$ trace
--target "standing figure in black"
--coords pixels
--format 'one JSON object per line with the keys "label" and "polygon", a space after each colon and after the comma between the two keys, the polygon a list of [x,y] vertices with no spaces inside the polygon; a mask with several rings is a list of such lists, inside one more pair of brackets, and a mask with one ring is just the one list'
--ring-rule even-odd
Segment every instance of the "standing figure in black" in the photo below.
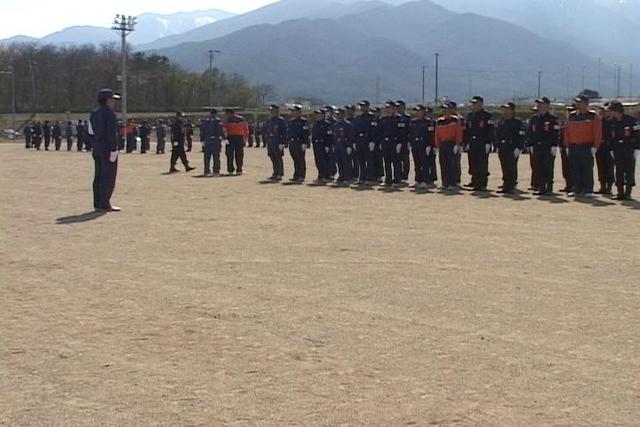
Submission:
{"label": "standing figure in black", "polygon": [[402,132],[402,122],[399,115],[396,112],[396,103],[393,101],[388,101],[385,106],[385,116],[380,119],[379,128],[384,163],[385,181],[386,186],[399,185],[402,180],[402,164],[401,160],[402,146],[401,138]]}
{"label": "standing figure in black", "polygon": [[189,119],[188,119],[185,126],[186,137],[187,147],[186,151],[191,152],[193,147],[193,143],[194,127],[191,120]]}
{"label": "standing figure in black", "polygon": [[636,161],[640,154],[640,124],[631,116],[625,113],[624,107],[622,103],[616,101],[611,103],[608,107],[610,114],[610,125],[608,128],[612,145],[611,153],[615,163],[616,173],[616,180],[617,194],[616,199],[621,200],[630,200],[632,197],[632,190],[636,183],[635,178]]}
{"label": "standing figure in black", "polygon": [[25,141],[25,148],[28,149],[32,148],[32,141],[33,129],[31,125],[28,124],[24,126],[23,130],[23,134]]}
{"label": "standing figure in black", "polygon": [[472,112],[468,114],[465,124],[464,131],[464,146],[468,153],[469,169],[472,181],[466,186],[471,188],[475,191],[487,191],[489,172],[489,155],[493,147],[494,133],[494,125],[491,114],[484,109],[484,100],[481,96],[476,96],[471,99],[472,108]]}
{"label": "standing figure in black", "polygon": [[172,152],[170,162],[170,169],[169,173],[176,173],[180,171],[176,167],[177,160],[180,159],[187,173],[195,169],[195,167],[191,167],[188,162],[185,150],[186,138],[186,131],[184,123],[184,114],[181,112],[177,112],[175,121],[171,127],[171,136]]}
{"label": "standing figure in black", "polygon": [[60,121],[56,121],[53,126],[52,129],[52,135],[54,142],[55,147],[55,151],[59,151],[61,147],[62,141],[62,129]]}
{"label": "standing figure in black", "polygon": [[496,128],[496,140],[503,177],[503,184],[502,189],[497,193],[512,194],[515,192],[518,179],[518,160],[524,148],[524,140],[525,132],[523,122],[519,119],[515,117],[515,104],[510,102],[501,106],[503,113],[503,117],[498,124]]}
{"label": "standing figure in black", "polygon": [[274,104],[269,107],[270,117],[265,124],[265,131],[264,140],[267,145],[267,153],[272,163],[273,175],[267,179],[274,181],[282,181],[284,174],[284,169],[283,162],[284,150],[286,146],[287,126],[287,122],[280,114],[279,106]]}
{"label": "standing figure in black", "polygon": [[326,112],[322,109],[314,111],[315,120],[311,130],[311,138],[313,146],[314,158],[318,173],[318,177],[315,182],[317,184],[325,184],[330,181],[328,169],[329,153],[332,147],[332,138],[333,132],[331,123],[326,120],[325,114]]}
{"label": "standing figure in black", "polygon": [[43,126],[43,130],[44,140],[45,151],[48,151],[51,141],[51,126],[49,121],[45,121]]}
{"label": "standing figure in black", "polygon": [[84,151],[83,150],[83,149],[85,141],[85,134],[86,130],[82,121],[83,120],[78,120],[76,127],[77,143],[77,148],[78,152]]}
{"label": "standing figure in black", "polygon": [[67,151],[71,151],[73,146],[73,142],[74,130],[73,123],[70,121],[68,121],[64,129],[64,133],[66,141],[67,147]]}
{"label": "standing figure in black", "polygon": [[433,150],[435,131],[435,123],[427,115],[428,108],[421,104],[414,107],[415,116],[411,121],[409,125],[409,141],[411,145],[411,150],[414,162],[415,176],[415,188],[424,190],[428,188],[429,184],[433,182],[432,178],[431,164],[429,160]]}
{"label": "standing figure in black", "polygon": [[536,195],[547,195],[553,193],[554,171],[555,158],[558,152],[560,125],[558,119],[549,112],[551,102],[549,98],[545,97],[536,100],[535,115],[530,118],[528,124],[527,139],[530,150],[532,170],[532,187],[537,189]]}
{"label": "standing figure in black", "polygon": [[370,104],[368,100],[363,100],[358,103],[361,112],[362,113],[353,120],[354,144],[355,154],[359,167],[359,176],[353,176],[358,179],[358,185],[370,185],[373,183],[375,174],[374,155],[376,148],[374,126],[374,122],[377,126],[377,121],[374,120],[374,116],[370,111]]}
{"label": "standing figure in black", "polygon": [[32,137],[32,142],[34,147],[39,151],[41,147],[42,141],[43,130],[42,125],[39,121],[35,121],[33,126]]}
{"label": "standing figure in black", "polygon": [[291,181],[297,183],[303,183],[306,178],[306,163],[305,154],[309,146],[310,134],[310,128],[308,120],[302,116],[302,107],[299,105],[295,105],[290,108],[291,118],[287,127],[287,138],[289,149],[294,165],[294,173]]}
{"label": "standing figure in black", "polygon": [[118,150],[118,124],[116,115],[113,110],[116,100],[121,98],[110,89],[104,89],[99,92],[98,97],[99,108],[91,113],[90,122],[88,128],[94,139],[94,148],[92,154],[95,165],[95,174],[93,184],[94,208],[98,211],[108,211],[117,212],[121,209],[112,205],[110,200],[116,185]]}
{"label": "standing figure in black", "polygon": [[157,123],[156,130],[157,143],[156,150],[156,154],[165,154],[166,137],[166,133],[167,129],[164,122],[161,118]]}
{"label": "standing figure in black", "polygon": [[[220,157],[222,142],[226,137],[222,120],[218,116],[218,112],[216,109],[212,109],[209,116],[203,119],[202,120],[200,126],[202,134],[204,149],[204,175],[218,177],[220,176]],[[211,162],[213,159],[213,169],[211,169]]]}
{"label": "standing figure in black", "polygon": [[398,100],[396,103],[396,113],[398,114],[400,122],[399,125],[399,141],[401,144],[401,151],[399,154],[401,169],[401,177],[403,182],[408,181],[410,172],[410,161],[411,143],[409,140],[409,127],[412,119],[411,115],[406,112],[406,103],[402,100]]}

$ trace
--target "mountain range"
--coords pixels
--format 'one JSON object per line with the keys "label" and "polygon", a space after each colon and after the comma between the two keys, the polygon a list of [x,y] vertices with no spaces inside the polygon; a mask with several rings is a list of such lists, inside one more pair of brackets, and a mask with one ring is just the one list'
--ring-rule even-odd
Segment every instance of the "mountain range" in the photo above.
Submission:
{"label": "mountain range", "polygon": [[[145,13],[138,16],[136,29],[129,37],[129,42],[134,45],[148,43],[161,38],[185,32],[232,17],[234,14],[216,9],[170,14]],[[0,41],[0,43],[23,43],[32,42],[42,44],[64,45],[75,44],[100,44],[106,42],[116,42],[120,39],[110,28],[91,26],[72,26],[39,38],[20,35]]]}

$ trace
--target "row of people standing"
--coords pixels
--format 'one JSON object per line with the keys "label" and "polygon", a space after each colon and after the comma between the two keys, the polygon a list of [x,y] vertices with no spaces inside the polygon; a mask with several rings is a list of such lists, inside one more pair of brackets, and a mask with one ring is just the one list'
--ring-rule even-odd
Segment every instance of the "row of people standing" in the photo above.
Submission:
{"label": "row of people standing", "polygon": [[399,186],[407,183],[413,158],[416,188],[433,188],[437,179],[436,163],[440,166],[442,190],[455,191],[461,187],[461,156],[466,152],[468,159],[470,182],[464,186],[479,192],[488,191],[489,159],[492,152],[497,152],[501,164],[503,184],[499,193],[515,193],[518,182],[518,162],[522,153],[529,152],[532,170],[531,189],[538,195],[553,194],[555,158],[561,152],[567,193],[591,198],[594,188],[593,172],[594,159],[598,159],[599,175],[603,175],[601,192],[606,194],[615,180],[618,199],[629,199],[635,183],[635,163],[640,147],[637,135],[640,128],[634,118],[625,114],[623,104],[612,102],[602,114],[589,110],[589,99],[583,96],[575,98],[575,105],[563,123],[551,113],[551,102],[547,97],[536,100],[533,115],[526,123],[515,116],[516,105],[508,103],[501,106],[502,116],[496,121],[491,113],[485,110],[483,98],[478,96],[471,99],[472,111],[464,118],[458,114],[454,101],[442,104],[442,115],[436,119],[431,108],[419,105],[414,108],[414,116],[408,115],[404,101],[388,101],[383,110],[370,107],[368,100],[358,103],[361,113],[356,117],[354,105],[339,109],[329,106],[314,112],[315,120],[312,124],[301,116],[301,106],[290,107],[291,117],[288,121],[282,117],[278,106],[273,104],[269,109],[271,117],[265,124],[265,136],[273,170],[270,180],[279,181],[284,177],[283,155],[288,147],[293,163],[293,181],[300,183],[306,179],[305,151],[312,147],[318,175],[316,182],[327,183],[371,185],[381,183]]}
{"label": "row of people standing", "polygon": [[60,121],[51,121],[45,120],[44,122],[38,121],[25,125],[22,132],[24,137],[25,147],[27,149],[34,148],[39,151],[44,146],[44,151],[48,151],[52,143],[55,151],[60,151],[63,145],[63,137],[66,142],[66,151],[72,151],[75,139],[77,151],[91,151],[92,145],[88,130],[88,121],[78,120],[75,124],[69,120],[64,126]]}

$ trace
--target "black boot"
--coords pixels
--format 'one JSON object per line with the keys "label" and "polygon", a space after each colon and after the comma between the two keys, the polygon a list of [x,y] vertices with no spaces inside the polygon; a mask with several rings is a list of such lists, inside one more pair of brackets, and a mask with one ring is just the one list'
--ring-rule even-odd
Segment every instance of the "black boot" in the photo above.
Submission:
{"label": "black boot", "polygon": [[625,200],[625,196],[624,185],[617,185],[617,194],[615,198],[617,200]]}
{"label": "black boot", "polygon": [[633,187],[629,185],[627,185],[626,188],[626,190],[624,194],[625,200],[631,200],[632,198],[632,191]]}

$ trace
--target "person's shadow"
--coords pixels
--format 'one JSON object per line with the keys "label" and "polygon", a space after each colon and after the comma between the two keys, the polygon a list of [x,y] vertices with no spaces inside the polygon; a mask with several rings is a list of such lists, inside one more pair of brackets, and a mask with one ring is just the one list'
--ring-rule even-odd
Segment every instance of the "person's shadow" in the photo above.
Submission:
{"label": "person's shadow", "polygon": [[107,211],[91,211],[79,215],[75,215],[71,216],[56,218],[56,224],[60,225],[67,224],[83,223],[95,220],[107,214]]}

